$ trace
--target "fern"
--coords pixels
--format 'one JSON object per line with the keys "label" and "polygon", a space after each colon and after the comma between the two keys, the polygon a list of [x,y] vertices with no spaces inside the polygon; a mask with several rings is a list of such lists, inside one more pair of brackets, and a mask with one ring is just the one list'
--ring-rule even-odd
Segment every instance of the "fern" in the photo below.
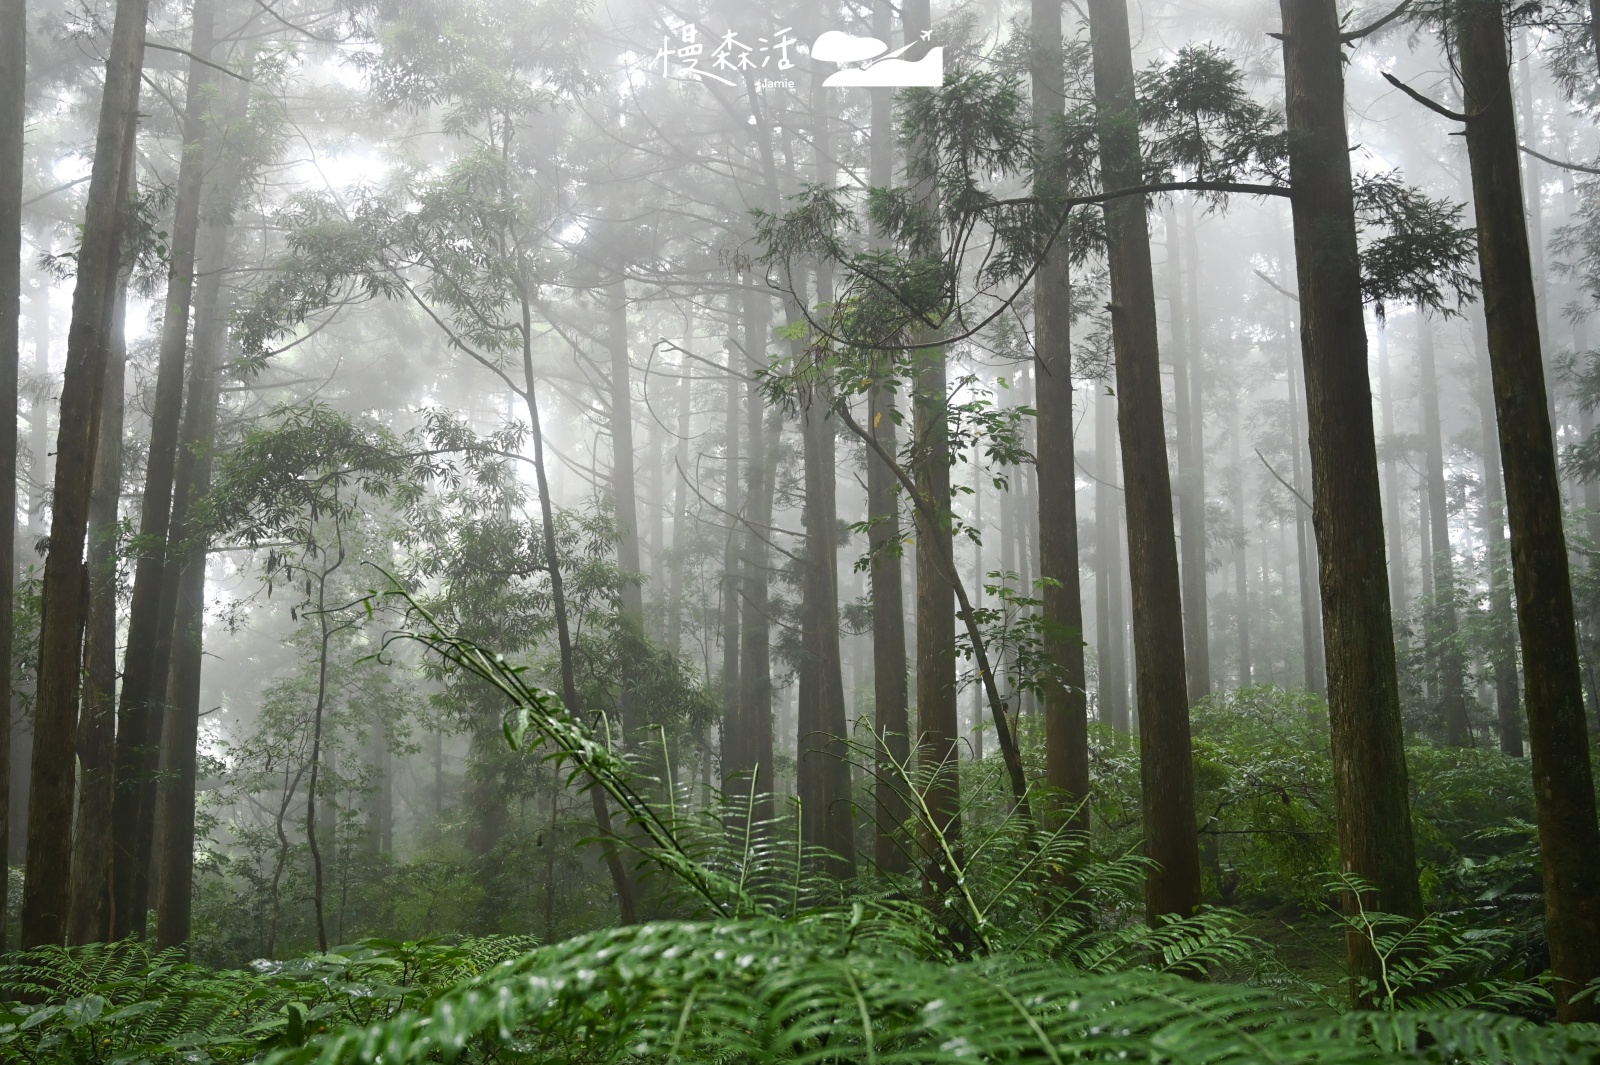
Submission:
{"label": "fern", "polygon": [[876,927],[896,920],[858,906],[850,911],[791,920],[655,924],[606,931],[533,952],[440,996],[429,1008],[328,1036],[269,1058],[272,1065],[331,1065],[432,1060],[582,1062],[627,1058],[644,1062],[719,1060],[807,1062],[1102,1061],[1343,1063],[1393,1061],[1578,1062],[1600,1053],[1600,1032],[1543,1028],[1529,1022],[1477,1013],[1339,1015],[1291,1008],[1270,992],[1232,985],[1202,984],[1151,971],[1102,975],[1001,955],[948,966],[916,957]]}

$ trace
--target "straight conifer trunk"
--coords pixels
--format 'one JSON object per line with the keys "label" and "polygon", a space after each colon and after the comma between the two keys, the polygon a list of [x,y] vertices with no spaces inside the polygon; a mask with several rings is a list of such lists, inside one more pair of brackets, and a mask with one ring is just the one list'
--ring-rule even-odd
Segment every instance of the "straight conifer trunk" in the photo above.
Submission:
{"label": "straight conifer trunk", "polygon": [[[159,696],[167,708],[161,736],[165,782],[159,791],[157,816],[162,843],[156,896],[158,949],[184,946],[190,937],[197,774],[197,748],[203,642],[207,542],[194,510],[209,488],[220,397],[219,371],[226,343],[226,304],[222,284],[230,226],[220,219],[209,223],[200,252],[205,271],[198,284],[193,352],[188,368],[187,403],[183,415],[171,510],[169,564],[165,569],[174,579],[176,594],[168,678]],[[231,172],[219,186],[218,211],[225,213],[234,196],[237,169],[227,166]]]}
{"label": "straight conifer trunk", "polygon": [[741,697],[741,603],[739,546],[743,531],[739,527],[742,504],[739,490],[741,395],[740,357],[734,335],[734,324],[730,319],[727,352],[727,374],[724,414],[725,446],[723,507],[726,512],[729,529],[724,548],[721,681],[723,700],[722,752],[724,777],[740,772],[747,772],[749,767],[748,731],[743,720]]}
{"label": "straight conifer trunk", "polygon": [[1419,368],[1427,467],[1431,568],[1434,577],[1433,640],[1440,676],[1440,708],[1445,727],[1446,741],[1451,746],[1471,746],[1472,740],[1466,702],[1464,656],[1457,642],[1458,626],[1448,522],[1447,487],[1444,476],[1444,459],[1435,350],[1431,320],[1419,313]]}
{"label": "straight conifer trunk", "polygon": [[[1337,816],[1342,868],[1374,886],[1373,907],[1404,916],[1421,917],[1422,903],[1415,865],[1396,673],[1371,396],[1344,103],[1340,25],[1333,0],[1281,0],[1293,219],[1313,489],[1313,516],[1318,541]],[[1357,976],[1375,976],[1376,959],[1359,936],[1346,937],[1349,970]]]}
{"label": "straight conifer trunk", "polygon": [[[1152,924],[1167,914],[1190,915],[1200,903],[1200,877],[1185,666],[1180,652],[1185,642],[1165,432],[1154,294],[1145,199],[1129,196],[1104,205],[1111,288],[1111,312],[1117,376],[1117,407],[1127,517],[1141,761],[1141,788],[1146,855],[1156,863],[1146,881],[1146,913]],[[1107,190],[1137,186],[1143,179],[1126,0],[1090,0],[1089,15],[1103,182]]]}
{"label": "straight conifer trunk", "polygon": [[1546,925],[1559,1019],[1566,1021],[1600,1021],[1600,1000],[1571,997],[1600,974],[1600,844],[1557,467],[1538,332],[1538,318],[1525,220],[1504,21],[1499,5],[1485,0],[1458,0],[1452,18],[1463,89],[1467,144],[1475,205],[1488,340],[1511,533],[1511,554],[1524,666],[1529,734],[1545,892]]}
{"label": "straight conifer trunk", "polygon": [[[21,207],[24,172],[26,97],[26,0],[0,0],[0,516],[16,513],[18,384],[20,358],[21,250]],[[0,859],[10,851],[11,706],[12,674],[11,654],[0,655],[0,777]],[[0,526],[0,649],[13,646],[15,571],[15,520],[6,518]],[[8,885],[0,882],[0,913],[8,912]],[[0,929],[0,951],[6,946],[4,929]]]}
{"label": "straight conifer trunk", "polygon": [[[147,880],[134,867],[148,867],[148,851],[137,847],[142,825],[150,820],[140,806],[150,792],[149,779],[156,766],[169,643],[160,623],[169,525],[196,266],[196,246],[204,184],[207,90],[211,82],[209,67],[191,59],[187,77],[182,152],[180,160],[148,452],[139,521],[139,549],[135,563],[120,703],[117,715],[110,863],[102,874],[112,894],[112,936],[120,938],[143,926],[146,900],[133,890]],[[190,51],[200,58],[210,58],[213,48],[213,0],[195,0]]]}
{"label": "straight conifer trunk", "polygon": [[[906,823],[910,813],[901,791],[893,783],[897,767],[909,766],[910,750],[909,694],[898,487],[894,474],[870,447],[866,456],[866,485],[869,534],[874,686],[874,730],[879,746],[874,787],[874,862],[881,872],[904,873],[910,868],[910,853],[897,830]],[[883,189],[892,185],[896,143],[893,118],[893,89],[870,89],[870,186]],[[869,430],[886,454],[898,455],[898,430],[894,391],[875,387],[868,394]],[[873,33],[879,40],[890,40],[893,14],[888,0],[874,0]]]}
{"label": "straight conifer trunk", "polygon": [[1471,327],[1483,377],[1477,391],[1484,472],[1484,493],[1482,503],[1482,531],[1485,539],[1488,574],[1490,617],[1490,637],[1489,656],[1496,696],[1497,727],[1501,753],[1518,759],[1525,755],[1519,678],[1517,669],[1516,620],[1513,615],[1508,567],[1509,555],[1505,532],[1505,501],[1492,384],[1482,329],[1474,321]]}
{"label": "straight conifer trunk", "polygon": [[63,942],[70,886],[71,826],[75,795],[75,761],[86,595],[83,555],[99,430],[101,401],[120,254],[122,217],[131,181],[132,144],[136,130],[148,0],[119,0],[108,58],[76,278],[60,414],[49,551],[45,566],[29,809],[27,860],[20,939],[23,948]]}
{"label": "straight conifer trunk", "polygon": [[[918,769],[926,782],[926,801],[932,820],[932,830],[942,834],[954,853],[958,851],[961,832],[958,764],[961,733],[957,685],[956,638],[956,599],[948,571],[953,555],[946,354],[943,346],[930,346],[912,352],[912,481],[917,494],[929,503],[933,514],[921,506],[913,507],[916,586],[916,684]],[[909,146],[909,166],[919,209],[932,214],[938,205],[930,174],[937,162],[927,156],[934,148],[920,140]],[[922,32],[932,28],[929,0],[905,0],[901,10],[904,36],[916,59]],[[922,845],[929,862],[927,888],[940,895],[954,886],[954,871],[944,864],[935,841],[926,838]],[[939,246],[912,247],[911,254],[932,260],[940,255]],[[913,338],[922,344],[935,338],[920,330]]]}
{"label": "straight conifer trunk", "polygon": [[[1039,491],[1038,523],[1041,565],[1045,652],[1052,668],[1044,697],[1046,762],[1046,783],[1054,790],[1052,820],[1059,822],[1069,815],[1075,828],[1087,830],[1089,779],[1088,718],[1079,564],[1073,407],[1075,394],[1072,376],[1070,280],[1066,250],[1064,246],[1041,262],[1035,281],[1035,348],[1037,364],[1037,444],[1035,449]],[[1034,0],[1031,10],[1033,43],[1031,71],[1034,126],[1044,137],[1065,105],[1060,0]]]}
{"label": "straight conifer trunk", "polygon": [[746,486],[748,523],[740,533],[742,620],[740,635],[739,704],[742,760],[730,766],[725,762],[723,771],[747,773],[742,789],[754,787],[758,795],[752,817],[757,823],[768,822],[775,812],[768,798],[775,790],[774,737],[770,652],[769,561],[767,537],[772,521],[777,452],[782,430],[781,416],[776,409],[766,413],[758,380],[751,371],[765,363],[767,333],[770,322],[770,302],[753,289],[744,294],[744,366],[748,376],[745,410],[746,434],[750,441]]}
{"label": "straight conifer trunk", "polygon": [[1096,477],[1095,498],[1096,544],[1097,661],[1101,720],[1120,734],[1129,733],[1131,725],[1127,700],[1124,595],[1120,531],[1118,517],[1121,501],[1115,481],[1117,474],[1114,401],[1102,382],[1096,389],[1095,411],[1096,441]]}
{"label": "straight conifer trunk", "polygon": [[89,600],[84,659],[85,680],[78,741],[80,786],[73,845],[71,900],[67,933],[69,946],[109,941],[109,883],[105,875],[110,850],[116,684],[118,510],[123,469],[124,379],[126,360],[125,326],[127,273],[125,269],[114,313],[101,414],[102,420],[88,526],[88,563]]}
{"label": "straight conifer trunk", "polygon": [[1204,698],[1211,690],[1206,575],[1207,554],[1203,478],[1204,449],[1196,444],[1204,437],[1198,422],[1203,415],[1197,403],[1198,383],[1190,378],[1197,375],[1199,346],[1187,325],[1183,294],[1184,273],[1192,283],[1198,260],[1191,256],[1187,271],[1183,270],[1176,210],[1169,207],[1165,214],[1168,263],[1167,274],[1177,440],[1179,533],[1187,682],[1191,704]]}

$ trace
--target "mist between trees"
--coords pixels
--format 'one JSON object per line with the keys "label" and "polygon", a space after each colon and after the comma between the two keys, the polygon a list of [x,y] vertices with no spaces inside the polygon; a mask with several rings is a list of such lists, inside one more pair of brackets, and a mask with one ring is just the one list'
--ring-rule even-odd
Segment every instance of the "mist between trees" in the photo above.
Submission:
{"label": "mist between trees", "polygon": [[1593,1061],[1600,1017],[1600,840],[1592,762],[1600,725],[1600,360],[1589,337],[1600,290],[1600,9],[1574,1],[1412,0],[1370,7],[1323,0],[727,3],[375,0],[0,1],[0,509],[15,516],[0,562],[0,667],[12,707],[1,733],[1,1054],[7,1061],[589,1059],[981,1056]]}

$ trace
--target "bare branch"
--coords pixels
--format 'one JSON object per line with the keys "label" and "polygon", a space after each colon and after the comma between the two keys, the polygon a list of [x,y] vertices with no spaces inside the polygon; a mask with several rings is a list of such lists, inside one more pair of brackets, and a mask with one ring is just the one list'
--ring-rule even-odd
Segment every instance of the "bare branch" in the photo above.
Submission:
{"label": "bare branch", "polygon": [[1559,168],[1583,173],[1600,175],[1600,167],[1590,166],[1557,159],[1543,154],[1525,145],[1519,145],[1519,149],[1525,154]]}
{"label": "bare branch", "polygon": [[1348,43],[1365,37],[1376,32],[1405,13],[1411,4],[1412,0],[1405,0],[1400,5],[1386,15],[1372,23],[1360,29],[1344,33],[1340,36],[1341,43]]}
{"label": "bare branch", "polygon": [[195,62],[211,68],[246,83],[251,83],[252,79],[223,66],[203,58],[190,51],[182,48],[153,41],[147,38],[144,47],[180,54]]}
{"label": "bare branch", "polygon": [[1472,120],[1472,116],[1451,110],[1417,91],[1404,83],[1388,72],[1384,72],[1383,77],[1392,85],[1420,104],[1448,119],[1464,123]]}

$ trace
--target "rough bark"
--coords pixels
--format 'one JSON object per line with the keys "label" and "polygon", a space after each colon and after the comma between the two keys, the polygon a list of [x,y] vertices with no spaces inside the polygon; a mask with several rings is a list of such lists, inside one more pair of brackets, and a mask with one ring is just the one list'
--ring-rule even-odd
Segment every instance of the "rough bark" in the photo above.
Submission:
{"label": "rough bark", "polygon": [[[1373,905],[1386,912],[1419,918],[1422,908],[1414,855],[1399,704],[1376,453],[1344,101],[1340,25],[1333,0],[1281,0],[1293,218],[1312,474],[1314,519],[1319,553],[1337,818],[1342,868],[1374,886]],[[1346,936],[1348,966],[1355,975],[1374,975],[1376,960],[1359,935]]]}
{"label": "rough bark", "polygon": [[[1129,553],[1141,761],[1141,782],[1145,851],[1155,864],[1146,882],[1146,912],[1152,923],[1167,914],[1190,915],[1200,903],[1200,877],[1194,802],[1194,786],[1185,667],[1176,649],[1185,647],[1180,585],[1167,455],[1154,293],[1145,200],[1128,196],[1107,204],[1104,210],[1111,286],[1111,311]],[[1107,188],[1126,188],[1143,180],[1126,0],[1092,0],[1088,7],[1103,182]]]}
{"label": "rough bark", "polygon": [[[1069,817],[1077,830],[1088,828],[1089,758],[1087,701],[1079,563],[1072,365],[1070,277],[1064,249],[1042,261],[1035,279],[1035,326],[1037,441],[1035,451],[1039,491],[1038,525],[1043,587],[1044,650],[1051,667],[1044,695],[1046,782],[1054,792],[1047,806],[1057,823]],[[1034,125],[1046,132],[1065,106],[1060,0],[1034,0],[1031,13],[1032,51],[1030,58]]]}
{"label": "rough bark", "polygon": [[848,755],[848,727],[842,676],[838,599],[835,423],[826,390],[819,386],[801,415],[805,468],[806,504],[805,508],[804,627],[814,690],[808,721],[806,701],[802,699],[797,766],[802,802],[802,839],[825,850],[824,868],[833,876],[843,878],[855,875],[855,851]]}
{"label": "rough bark", "polygon": [[136,132],[147,0],[119,0],[108,58],[79,256],[60,412],[49,551],[45,568],[29,811],[27,859],[20,941],[23,948],[62,942],[65,933],[71,857],[71,823],[75,794],[75,755],[86,595],[83,555],[99,430],[101,397],[120,254],[123,209],[132,179],[131,148]]}
{"label": "rough bark", "polygon": [[1573,1001],[1573,993],[1600,976],[1600,827],[1597,821],[1556,456],[1549,417],[1519,167],[1519,154],[1508,67],[1506,31],[1500,6],[1483,0],[1464,0],[1454,8],[1453,27],[1467,115],[1466,136],[1475,205],[1487,330],[1511,533],[1511,554],[1525,675],[1528,727],[1545,888],[1546,926],[1559,1017],[1564,1020],[1600,1021],[1600,1000]]}
{"label": "rough bark", "polygon": [[[26,0],[0,0],[0,515],[15,514],[18,467],[18,380],[20,360],[21,248],[21,207],[24,172],[26,97]],[[10,650],[0,656],[0,857],[8,856],[10,848],[11,735],[12,671]],[[14,519],[6,518],[0,528],[0,648],[10,649],[13,643],[13,604],[16,568]],[[8,886],[0,883],[0,913],[7,912]],[[5,931],[0,928],[0,951],[5,947]]]}
{"label": "rough bark", "polygon": [[1434,583],[1432,610],[1432,643],[1440,678],[1439,706],[1445,727],[1446,742],[1452,746],[1470,746],[1472,742],[1465,687],[1465,657],[1459,644],[1453,566],[1449,533],[1442,432],[1439,404],[1439,387],[1431,322],[1423,314],[1418,320],[1420,385],[1428,492],[1431,567]]}
{"label": "rough bark", "polygon": [[[118,707],[111,863],[106,875],[112,894],[113,934],[119,938],[143,928],[146,903],[142,886],[148,879],[134,868],[148,868],[148,850],[137,847],[152,816],[141,807],[156,765],[169,644],[160,622],[173,484],[196,269],[196,249],[204,182],[206,120],[211,72],[204,64],[191,60],[187,77],[182,152],[179,165],[163,322],[160,337],[147,462],[140,510],[138,552],[135,562],[120,703]],[[190,49],[196,57],[209,58],[213,47],[213,2],[196,0]]]}
{"label": "rough bark", "polygon": [[124,379],[127,352],[124,334],[127,277],[123,277],[113,320],[101,413],[102,422],[89,515],[87,565],[89,594],[84,661],[85,680],[78,739],[80,782],[73,846],[71,899],[67,931],[69,946],[109,940],[110,886],[106,876],[110,850],[116,683],[118,510],[123,469]]}

